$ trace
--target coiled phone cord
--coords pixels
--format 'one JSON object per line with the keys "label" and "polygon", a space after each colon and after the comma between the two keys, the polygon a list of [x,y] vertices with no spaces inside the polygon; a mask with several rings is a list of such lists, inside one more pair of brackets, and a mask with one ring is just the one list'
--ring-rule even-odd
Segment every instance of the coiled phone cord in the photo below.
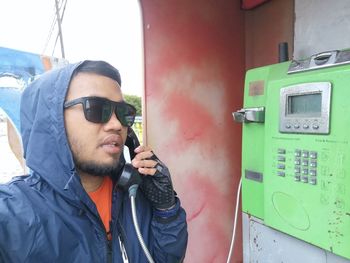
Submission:
{"label": "coiled phone cord", "polygon": [[231,241],[230,248],[227,260],[227,263],[230,263],[233,250],[234,246],[235,237],[236,233],[236,229],[238,214],[239,203],[240,197],[241,186],[242,182],[242,178],[240,178],[238,189],[237,191],[236,202],[235,212],[234,223],[232,237]]}
{"label": "coiled phone cord", "polygon": [[138,185],[132,185],[129,189],[129,197],[130,197],[132,213],[132,217],[137,237],[144,252],[147,258],[150,263],[155,263],[151,255],[146,246],[140,231],[138,223],[137,218],[136,208],[135,201]]}

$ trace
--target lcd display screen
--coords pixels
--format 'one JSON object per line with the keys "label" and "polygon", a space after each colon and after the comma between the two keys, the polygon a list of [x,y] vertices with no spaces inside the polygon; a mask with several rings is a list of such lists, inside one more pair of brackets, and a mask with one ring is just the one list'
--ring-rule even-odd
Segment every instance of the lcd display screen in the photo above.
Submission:
{"label": "lcd display screen", "polygon": [[320,93],[315,93],[311,94],[306,94],[300,95],[288,96],[288,101],[287,114],[290,115],[294,115],[294,114],[298,115],[315,116],[319,116],[321,115],[322,103],[322,94]]}

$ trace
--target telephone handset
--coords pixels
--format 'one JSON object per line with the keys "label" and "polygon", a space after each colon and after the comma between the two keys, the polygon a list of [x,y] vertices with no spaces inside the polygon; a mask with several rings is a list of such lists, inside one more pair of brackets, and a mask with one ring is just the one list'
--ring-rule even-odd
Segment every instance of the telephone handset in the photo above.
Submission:
{"label": "telephone handset", "polygon": [[131,160],[135,157],[136,153],[134,151],[140,144],[138,139],[135,133],[132,128],[129,127],[128,130],[127,138],[125,144],[126,145],[128,149],[127,150],[125,146],[124,148],[124,154],[125,164],[123,168],[123,170],[119,178],[117,183],[119,187],[126,191],[129,190],[130,186],[135,185],[139,185],[142,181],[142,179],[140,175],[136,169],[131,165]]}
{"label": "telephone handset", "polygon": [[136,135],[134,131],[129,127],[128,132],[127,138],[125,144],[129,150],[129,156],[126,156],[128,152],[124,151],[125,164],[121,174],[117,182],[118,186],[124,190],[129,192],[130,202],[131,200],[132,217],[137,237],[144,252],[147,258],[150,263],[155,263],[145,243],[141,234],[137,220],[136,207],[135,200],[138,187],[141,183],[142,179],[137,169],[132,166],[131,161],[135,156],[136,154],[134,151],[140,144]]}

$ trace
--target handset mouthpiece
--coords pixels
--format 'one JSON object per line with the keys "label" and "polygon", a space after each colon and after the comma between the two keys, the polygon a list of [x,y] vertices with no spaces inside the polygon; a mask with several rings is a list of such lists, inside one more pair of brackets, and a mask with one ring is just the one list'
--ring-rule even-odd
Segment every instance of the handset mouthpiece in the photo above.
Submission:
{"label": "handset mouthpiece", "polygon": [[[130,193],[130,190],[129,189],[133,186],[138,186],[142,181],[142,179],[136,168],[133,167],[132,164],[128,163],[126,163],[120,176],[117,183],[119,187],[126,191],[127,189]],[[133,190],[133,193],[134,191],[136,196],[136,191]],[[132,188],[135,189],[135,187]]]}

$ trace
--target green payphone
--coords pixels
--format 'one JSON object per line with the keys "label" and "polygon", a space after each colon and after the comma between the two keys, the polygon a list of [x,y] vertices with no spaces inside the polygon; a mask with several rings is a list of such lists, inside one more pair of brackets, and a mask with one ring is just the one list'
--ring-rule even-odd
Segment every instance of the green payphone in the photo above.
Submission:
{"label": "green payphone", "polygon": [[320,53],[304,60],[287,62],[249,70],[246,75],[244,97],[244,108],[234,113],[234,119],[243,123],[242,163],[242,211],[261,219],[266,225],[344,257],[350,259],[350,60],[350,50]]}

